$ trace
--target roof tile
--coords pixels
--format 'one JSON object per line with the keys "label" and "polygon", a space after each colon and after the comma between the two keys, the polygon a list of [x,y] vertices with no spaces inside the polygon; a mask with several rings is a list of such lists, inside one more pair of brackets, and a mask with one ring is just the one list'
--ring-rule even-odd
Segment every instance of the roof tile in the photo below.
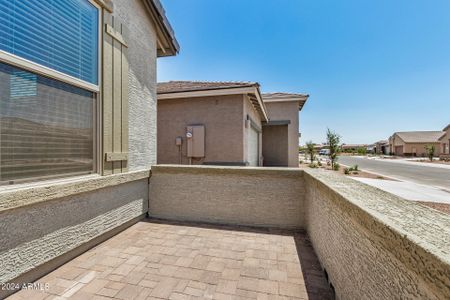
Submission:
{"label": "roof tile", "polygon": [[219,81],[215,82],[211,81],[170,81],[168,82],[159,82],[157,85],[157,93],[161,94],[193,91],[210,90],[219,89],[234,88],[245,87],[259,87],[259,84],[256,82],[243,82],[231,81],[227,82]]}
{"label": "roof tile", "polygon": [[438,143],[440,138],[445,133],[442,131],[413,131],[409,132],[396,132],[395,134],[403,140],[404,142],[409,143]]}

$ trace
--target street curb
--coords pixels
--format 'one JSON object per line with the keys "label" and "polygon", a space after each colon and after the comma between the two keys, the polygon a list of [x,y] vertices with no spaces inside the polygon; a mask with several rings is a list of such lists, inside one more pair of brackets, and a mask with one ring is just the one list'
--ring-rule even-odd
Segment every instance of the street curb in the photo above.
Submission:
{"label": "street curb", "polygon": [[[384,178],[392,181],[405,182],[410,182],[414,183],[415,182],[400,179],[398,178],[388,176],[374,172],[370,171],[361,170],[361,171],[372,174],[378,176],[380,176]],[[431,185],[428,186],[447,192],[450,193],[450,189],[445,188],[443,187]],[[344,166],[349,167],[348,165],[342,164],[340,165]],[[379,180],[384,180],[382,179],[381,179]],[[350,175],[349,177],[351,177]]]}
{"label": "street curb", "polygon": [[[403,182],[405,181],[394,177],[387,176],[382,174],[370,171],[367,171],[362,169],[359,171],[362,171],[366,173],[373,174],[373,175],[383,177],[385,179],[393,181],[398,181]],[[348,167],[352,167],[344,164],[340,164],[340,165]],[[382,180],[384,179],[379,179]],[[349,177],[351,177],[350,175]]]}

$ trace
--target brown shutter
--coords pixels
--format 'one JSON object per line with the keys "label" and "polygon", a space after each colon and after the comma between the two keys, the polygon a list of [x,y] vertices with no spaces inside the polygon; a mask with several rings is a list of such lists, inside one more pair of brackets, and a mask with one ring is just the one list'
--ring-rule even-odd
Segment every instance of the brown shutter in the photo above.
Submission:
{"label": "brown shutter", "polygon": [[127,47],[127,31],[124,25],[120,23],[118,19],[103,9],[104,22],[103,43],[102,101],[103,113],[103,170],[102,174],[106,175],[126,172],[128,168],[127,162],[128,158],[128,70]]}

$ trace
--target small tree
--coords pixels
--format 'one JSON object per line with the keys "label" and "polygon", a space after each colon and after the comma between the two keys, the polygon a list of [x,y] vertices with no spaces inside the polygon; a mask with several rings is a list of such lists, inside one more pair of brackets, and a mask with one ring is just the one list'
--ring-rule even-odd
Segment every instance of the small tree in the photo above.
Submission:
{"label": "small tree", "polygon": [[329,146],[329,157],[331,162],[331,166],[333,170],[335,169],[335,165],[338,159],[337,156],[339,154],[340,150],[340,135],[332,131],[328,128],[327,131],[327,143]]}
{"label": "small tree", "polygon": [[431,160],[429,161],[433,161],[433,159],[435,151],[435,145],[430,144],[425,146],[426,153],[428,157]]}
{"label": "small tree", "polygon": [[314,143],[311,141],[307,142],[306,143],[306,153],[309,157],[311,163],[313,163],[313,162],[315,158],[315,154]]}

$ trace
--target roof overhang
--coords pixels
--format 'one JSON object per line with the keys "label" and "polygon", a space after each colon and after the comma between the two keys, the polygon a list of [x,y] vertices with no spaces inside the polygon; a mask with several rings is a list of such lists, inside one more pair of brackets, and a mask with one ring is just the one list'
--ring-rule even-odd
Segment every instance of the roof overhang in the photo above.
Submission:
{"label": "roof overhang", "polygon": [[289,120],[275,120],[273,121],[271,120],[267,122],[263,122],[262,126],[279,126],[288,125],[292,122]]}
{"label": "roof overhang", "polygon": [[266,103],[273,103],[292,102],[298,102],[299,108],[298,106],[299,111],[301,110],[308,99],[310,95],[290,94],[285,94],[287,95],[277,96],[268,96],[270,97],[263,96],[263,102]]}
{"label": "roof overhang", "polygon": [[155,24],[155,28],[157,37],[157,56],[160,57],[168,56],[172,56],[176,55],[179,51],[180,47],[177,41],[173,30],[167,18],[163,7],[159,0],[142,0],[145,5],[154,24]]}
{"label": "roof overhang", "polygon": [[268,121],[267,111],[262,99],[258,86],[249,86],[247,87],[229,88],[211,89],[188,91],[175,92],[163,93],[158,93],[157,97],[158,101],[170,99],[189,98],[202,97],[215,96],[238,95],[240,94],[248,96],[251,102],[255,108],[259,113],[263,121]]}

